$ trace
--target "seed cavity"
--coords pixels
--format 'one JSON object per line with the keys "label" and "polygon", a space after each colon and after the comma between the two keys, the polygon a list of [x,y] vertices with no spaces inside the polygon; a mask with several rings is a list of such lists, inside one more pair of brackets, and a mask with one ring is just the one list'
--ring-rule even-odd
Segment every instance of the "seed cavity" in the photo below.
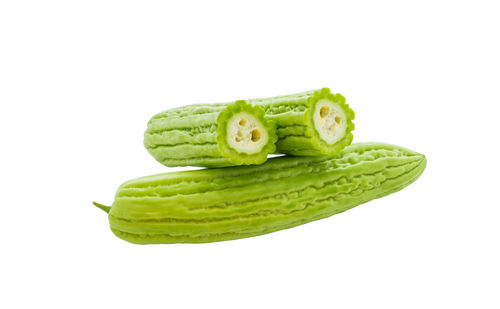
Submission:
{"label": "seed cavity", "polygon": [[260,151],[266,144],[268,137],[267,132],[263,125],[258,118],[245,112],[242,112],[233,116],[227,124],[227,140],[229,147],[240,153],[253,154]]}
{"label": "seed cavity", "polygon": [[333,144],[344,136],[347,123],[347,118],[343,111],[341,107],[330,101],[325,99],[318,102],[314,114],[313,120],[316,128],[319,134],[321,139],[322,139],[329,144]]}
{"label": "seed cavity", "polygon": [[320,116],[321,118],[325,118],[329,113],[330,111],[330,107],[328,106],[322,106],[320,109]]}
{"label": "seed cavity", "polygon": [[251,133],[251,140],[254,142],[256,142],[260,140],[261,136],[261,131],[258,129],[254,129]]}

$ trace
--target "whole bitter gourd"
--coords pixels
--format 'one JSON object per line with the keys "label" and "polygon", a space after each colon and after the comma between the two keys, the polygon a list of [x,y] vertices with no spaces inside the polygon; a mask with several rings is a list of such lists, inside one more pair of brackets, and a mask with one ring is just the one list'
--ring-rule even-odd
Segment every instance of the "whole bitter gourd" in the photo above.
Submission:
{"label": "whole bitter gourd", "polygon": [[161,163],[167,166],[189,166],[221,167],[236,165],[260,164],[266,161],[268,153],[274,153],[276,138],[275,125],[272,121],[265,119],[263,110],[258,106],[252,106],[242,100],[228,104],[200,104],[171,109],[153,116],[149,122],[144,137],[144,145],[151,155]]}
{"label": "whole bitter gourd", "polygon": [[349,146],[335,156],[309,157],[285,157],[273,158],[258,166],[245,166],[167,173],[144,177],[125,182],[118,190],[112,206],[95,205],[108,212],[111,229],[116,236],[130,242],[140,244],[179,243],[201,243],[244,238],[273,232],[331,216],[366,202],[400,190],[417,179],[427,165],[425,156],[402,147],[376,143],[362,143]]}
{"label": "whole bitter gourd", "polygon": [[[254,107],[245,106],[247,113],[244,118],[238,117],[240,110],[235,106],[245,105],[241,102],[190,105],[165,111],[154,116],[149,122],[144,137],[144,145],[155,159],[166,166],[183,166],[190,165],[214,167],[249,164],[259,164],[264,162],[268,153],[275,152],[303,156],[331,155],[337,153],[352,142],[353,136],[351,132],[354,128],[354,113],[345,102],[345,98],[339,94],[332,94],[328,88],[291,95],[245,100]],[[278,140],[274,149],[273,144],[277,140],[272,124],[275,123]],[[265,119],[263,119],[259,107],[265,111]]]}

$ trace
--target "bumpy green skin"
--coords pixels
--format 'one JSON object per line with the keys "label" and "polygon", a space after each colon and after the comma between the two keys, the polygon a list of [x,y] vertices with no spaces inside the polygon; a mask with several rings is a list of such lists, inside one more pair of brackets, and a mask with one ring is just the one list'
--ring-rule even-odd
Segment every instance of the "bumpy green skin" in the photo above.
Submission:
{"label": "bumpy green skin", "polygon": [[[308,91],[296,94],[267,98],[246,100],[250,103],[263,107],[267,118],[276,122],[277,128],[278,141],[276,145],[278,152],[292,155],[303,156],[331,155],[337,153],[345,147],[351,144],[353,137],[351,131],[355,130],[353,121],[355,116],[354,112],[346,103],[346,99],[340,94],[332,94],[328,88],[321,89]],[[333,144],[326,143],[320,136],[318,131],[314,126],[313,113],[318,102],[323,99],[326,99],[339,105],[346,115],[347,124],[345,134],[343,138]]]}
{"label": "bumpy green skin", "polygon": [[[345,98],[339,94],[332,94],[328,88],[322,88],[297,94],[257,99],[250,99],[246,101],[255,106],[251,107],[243,101],[224,103],[190,105],[165,111],[154,116],[149,122],[144,137],[144,145],[155,159],[166,166],[189,166],[222,167],[238,165],[260,164],[266,161],[268,153],[275,152],[300,156],[334,155],[352,142],[353,136],[351,132],[354,128],[354,113],[345,102]],[[259,153],[250,155],[243,153],[238,153],[227,144],[226,138],[225,125],[231,116],[242,109],[256,116],[265,126],[270,137],[268,143]],[[320,137],[318,130],[314,127],[313,112],[318,102],[324,98],[339,105],[346,115],[347,126],[343,138],[333,144],[329,144]],[[265,114],[257,106],[264,110]]]}
{"label": "bumpy green skin", "polygon": [[286,157],[274,158],[259,166],[246,166],[168,173],[139,178],[125,183],[118,189],[113,206],[96,205],[109,213],[110,226],[115,235],[129,242],[140,244],[183,243],[199,243],[221,241],[255,236],[289,228],[336,214],[366,202],[400,190],[417,179],[426,166],[426,159],[423,155],[401,147],[376,143],[362,143],[349,146],[335,156],[311,157]]}
{"label": "bumpy green skin", "polygon": [[[152,117],[144,135],[144,144],[149,153],[159,162],[169,167],[182,166],[221,167],[239,165],[260,164],[266,161],[268,153],[275,153],[275,144],[277,140],[275,125],[272,121],[265,119],[263,110],[257,106],[253,106],[241,100],[228,104],[203,104],[193,105],[167,110]],[[233,115],[243,111],[255,116],[263,125],[269,136],[267,144],[257,153],[252,154],[238,153],[227,144],[227,123]]]}

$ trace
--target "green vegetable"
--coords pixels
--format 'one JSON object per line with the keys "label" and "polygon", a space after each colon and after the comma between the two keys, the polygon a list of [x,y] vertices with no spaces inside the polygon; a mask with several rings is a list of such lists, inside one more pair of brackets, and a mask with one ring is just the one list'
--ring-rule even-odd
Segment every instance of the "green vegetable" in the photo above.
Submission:
{"label": "green vegetable", "polygon": [[[192,105],[168,110],[154,116],[149,122],[144,137],[144,145],[153,157],[165,166],[185,166],[190,165],[212,167],[220,167],[238,165],[260,164],[266,161],[268,153],[272,153],[276,150],[280,153],[302,156],[333,155],[352,142],[353,136],[351,132],[354,128],[354,113],[345,102],[345,98],[339,94],[331,94],[328,88],[291,95],[247,100],[253,107],[243,101],[225,103]],[[262,111],[265,110],[265,119]]]}
{"label": "green vegetable", "polygon": [[278,152],[293,155],[304,156],[331,155],[337,153],[352,142],[353,136],[351,132],[354,128],[353,121],[355,114],[346,103],[345,98],[340,94],[332,94],[328,88],[318,89],[297,94],[259,99],[252,99],[247,102],[263,107],[267,118],[276,122],[278,139],[276,146]]}
{"label": "green vegetable", "polygon": [[149,122],[144,137],[144,145],[153,157],[161,163],[167,166],[185,166],[190,165],[195,166],[218,167],[237,165],[259,164],[267,161],[267,154],[275,152],[275,143],[277,139],[273,122],[264,118],[264,111],[259,107],[248,104],[241,100],[230,104],[206,104],[192,105],[168,110],[154,116]]}
{"label": "green vegetable", "polygon": [[335,156],[311,157],[282,157],[270,159],[262,165],[233,167],[168,173],[144,177],[125,182],[117,191],[112,207],[94,204],[109,213],[110,228],[116,236],[130,242],[140,244],[179,243],[201,243],[244,238],[273,232],[334,215],[366,202],[400,190],[417,179],[427,165],[425,156],[402,147],[375,143],[362,143],[349,146]]}

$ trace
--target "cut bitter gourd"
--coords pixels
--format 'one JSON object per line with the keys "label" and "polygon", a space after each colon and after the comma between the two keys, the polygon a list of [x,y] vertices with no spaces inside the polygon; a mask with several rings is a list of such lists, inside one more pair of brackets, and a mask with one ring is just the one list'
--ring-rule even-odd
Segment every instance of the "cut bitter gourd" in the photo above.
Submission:
{"label": "cut bitter gourd", "polygon": [[349,146],[336,155],[317,157],[285,157],[273,158],[258,166],[244,166],[168,173],[144,177],[129,181],[120,186],[116,194],[114,203],[110,207],[95,203],[99,207],[108,212],[111,229],[116,236],[129,242],[141,244],[178,243],[201,243],[236,239],[265,234],[334,215],[366,202],[400,190],[417,179],[426,166],[426,159],[423,155],[401,147],[376,143],[362,143]]}
{"label": "cut bitter gourd", "polygon": [[303,156],[331,155],[337,153],[352,142],[354,126],[353,122],[355,114],[346,102],[345,97],[340,94],[332,94],[328,88],[317,90],[308,91],[296,94],[259,99],[251,99],[247,102],[263,107],[267,118],[276,122],[278,139],[276,146],[278,152],[292,155]]}
{"label": "cut bitter gourd", "polygon": [[267,154],[275,152],[275,143],[277,139],[273,122],[264,118],[263,109],[257,106],[253,106],[241,100],[230,104],[204,104],[192,105],[168,110],[153,116],[149,122],[144,137],[144,145],[153,157],[166,166],[195,166],[220,167],[238,165],[260,164],[267,160]]}
{"label": "cut bitter gourd", "polygon": [[[266,160],[267,154],[275,151],[291,155],[304,156],[331,155],[337,153],[352,142],[353,136],[351,132],[354,128],[354,113],[345,102],[345,98],[339,94],[332,94],[328,88],[291,95],[247,100],[253,107],[242,101],[223,103],[190,105],[165,111],[154,116],[149,122],[144,138],[144,145],[155,159],[167,166],[185,166],[190,165],[212,167],[219,167],[237,165],[260,164]],[[263,113],[259,108],[265,111],[265,119],[262,117]]]}

